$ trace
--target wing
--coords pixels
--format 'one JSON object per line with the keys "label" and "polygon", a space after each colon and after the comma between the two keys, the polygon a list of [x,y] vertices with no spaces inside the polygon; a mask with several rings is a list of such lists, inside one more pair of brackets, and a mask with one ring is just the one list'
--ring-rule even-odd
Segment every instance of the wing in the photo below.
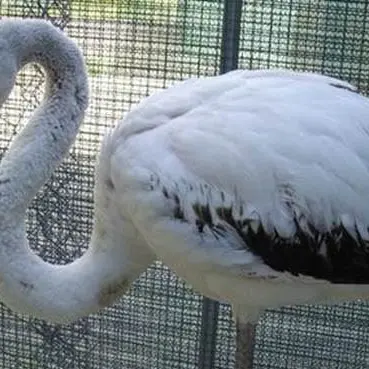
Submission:
{"label": "wing", "polygon": [[[128,161],[123,182],[127,185],[132,177],[136,186],[147,187],[148,193],[135,198],[133,216],[136,224],[160,257],[179,269],[183,263],[201,268],[241,271],[249,275],[276,277],[280,272],[322,279],[337,283],[369,283],[369,209],[369,100],[357,93],[353,87],[338,80],[315,75],[273,71],[244,72],[238,71],[227,75],[190,82],[171,89],[147,101],[130,116],[129,124],[140,134],[132,133],[116,163],[121,169],[123,160]],[[148,122],[151,115],[151,122],[145,131],[139,129],[138,122]]]}

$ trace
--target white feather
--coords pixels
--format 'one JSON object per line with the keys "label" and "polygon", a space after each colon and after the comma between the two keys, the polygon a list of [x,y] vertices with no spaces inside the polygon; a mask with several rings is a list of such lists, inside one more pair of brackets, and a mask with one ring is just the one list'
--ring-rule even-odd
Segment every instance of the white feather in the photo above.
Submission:
{"label": "white feather", "polygon": [[[104,140],[97,167],[95,194],[95,220],[89,248],[82,257],[67,265],[51,265],[35,255],[29,247],[25,230],[25,211],[38,190],[50,177],[73,143],[87,106],[88,94],[87,77],[83,58],[75,44],[46,22],[33,20],[0,20],[0,105],[7,99],[20,67],[30,62],[40,63],[46,71],[47,87],[44,101],[20,134],[15,138],[0,164],[0,227],[0,299],[14,310],[57,322],[66,322],[96,311],[112,303],[128,289],[132,281],[158,256],[204,295],[230,302],[237,308],[245,308],[250,322],[266,307],[321,301],[328,302],[369,296],[369,285],[342,285],[311,277],[306,272],[275,266],[263,253],[268,245],[260,243],[261,251],[255,252],[245,235],[262,230],[269,237],[293,238],[299,230],[305,235],[328,232],[341,223],[351,235],[360,241],[355,249],[366,260],[359,260],[360,271],[365,277],[369,218],[369,139],[369,101],[348,84],[328,77],[283,71],[236,71],[222,76],[189,80],[150,96],[133,109]],[[321,234],[317,253],[329,261],[329,246]],[[293,249],[308,247],[295,242]]]}
{"label": "white feather", "polygon": [[[214,208],[233,205],[233,212],[241,207],[243,215],[255,220],[249,226],[256,231],[260,222],[267,233],[277,231],[282,237],[292,237],[296,231],[295,218],[299,219],[301,229],[308,233],[310,224],[323,233],[342,222],[356,238],[353,226],[364,240],[368,240],[369,210],[369,100],[357,93],[354,87],[332,78],[309,74],[280,71],[237,71],[221,76],[188,81],[160,92],[146,99],[120,123],[110,138],[112,176],[132,221],[158,256],[205,295],[239,304],[271,305],[341,299],[369,295],[369,285],[351,290],[351,296],[344,286],[327,288],[328,283],[305,276],[300,278],[273,270],[247,249],[236,232],[228,229],[228,239],[217,240],[208,228],[200,234],[196,228],[193,204],[209,204],[212,218],[221,223]],[[177,194],[187,222],[172,218],[176,203],[162,195],[163,186],[170,193]],[[270,279],[264,293],[253,289],[254,302],[247,301],[251,292],[246,294],[257,278]],[[284,281],[289,286],[285,293],[271,292],[285,289],[278,281]],[[319,252],[323,255],[327,252],[323,243]],[[300,284],[309,286],[297,293]],[[240,288],[230,293],[237,284]]]}

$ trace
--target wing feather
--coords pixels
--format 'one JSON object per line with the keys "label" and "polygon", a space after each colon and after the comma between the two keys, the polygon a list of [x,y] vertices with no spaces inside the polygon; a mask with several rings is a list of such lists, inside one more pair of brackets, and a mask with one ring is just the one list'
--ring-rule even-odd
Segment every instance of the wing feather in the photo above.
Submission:
{"label": "wing feather", "polygon": [[[129,157],[129,171],[134,179],[140,178],[140,183],[147,181],[148,194],[135,197],[135,223],[158,254],[169,263],[182,263],[208,269],[247,270],[260,276],[275,276],[276,272],[310,276],[342,283],[369,283],[369,209],[369,100],[357,93],[353,86],[328,77],[278,71],[236,72],[224,76],[196,80],[178,85],[145,100],[127,118],[127,125],[121,129],[127,140],[121,152],[127,153],[117,159],[117,167]],[[140,122],[144,126],[151,119],[153,129],[140,131]]]}

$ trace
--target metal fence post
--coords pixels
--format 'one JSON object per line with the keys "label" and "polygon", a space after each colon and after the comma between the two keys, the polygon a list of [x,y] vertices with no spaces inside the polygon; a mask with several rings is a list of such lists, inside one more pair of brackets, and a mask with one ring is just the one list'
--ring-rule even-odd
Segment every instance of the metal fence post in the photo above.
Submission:
{"label": "metal fence post", "polygon": [[225,73],[238,68],[238,64],[240,37],[241,28],[242,8],[244,0],[225,0],[224,8],[223,23],[222,47],[221,54],[221,58],[220,73]]}
{"label": "metal fence post", "polygon": [[[232,70],[237,69],[238,65],[239,48],[240,38],[241,24],[242,8],[244,0],[224,0],[223,24],[222,45],[221,54],[220,75]],[[219,303],[211,299],[205,297],[203,300],[202,311],[202,321],[199,354],[198,369],[213,369],[215,360],[216,342],[217,327],[219,311]]]}

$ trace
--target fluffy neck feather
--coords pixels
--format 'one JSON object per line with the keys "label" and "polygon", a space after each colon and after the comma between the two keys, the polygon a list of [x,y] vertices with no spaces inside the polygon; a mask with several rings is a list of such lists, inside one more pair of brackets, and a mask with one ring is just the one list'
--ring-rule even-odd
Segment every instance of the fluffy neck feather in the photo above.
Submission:
{"label": "fluffy neck feather", "polygon": [[8,73],[0,81],[0,103],[5,101],[12,88],[18,70],[28,63],[36,62],[42,65],[47,73],[47,86],[44,101],[25,128],[13,141],[0,166],[0,299],[9,307],[17,311],[55,322],[67,322],[96,311],[111,303],[127,289],[130,283],[144,268],[137,255],[137,263],[133,263],[132,254],[122,246],[122,235],[104,230],[104,224],[96,220],[90,248],[81,258],[68,265],[53,265],[45,262],[30,250],[25,230],[25,213],[26,209],[37,192],[50,177],[52,173],[67,153],[74,141],[88,103],[88,92],[87,77],[82,56],[76,45],[59,31],[44,21],[28,20],[0,20],[0,73]]}

